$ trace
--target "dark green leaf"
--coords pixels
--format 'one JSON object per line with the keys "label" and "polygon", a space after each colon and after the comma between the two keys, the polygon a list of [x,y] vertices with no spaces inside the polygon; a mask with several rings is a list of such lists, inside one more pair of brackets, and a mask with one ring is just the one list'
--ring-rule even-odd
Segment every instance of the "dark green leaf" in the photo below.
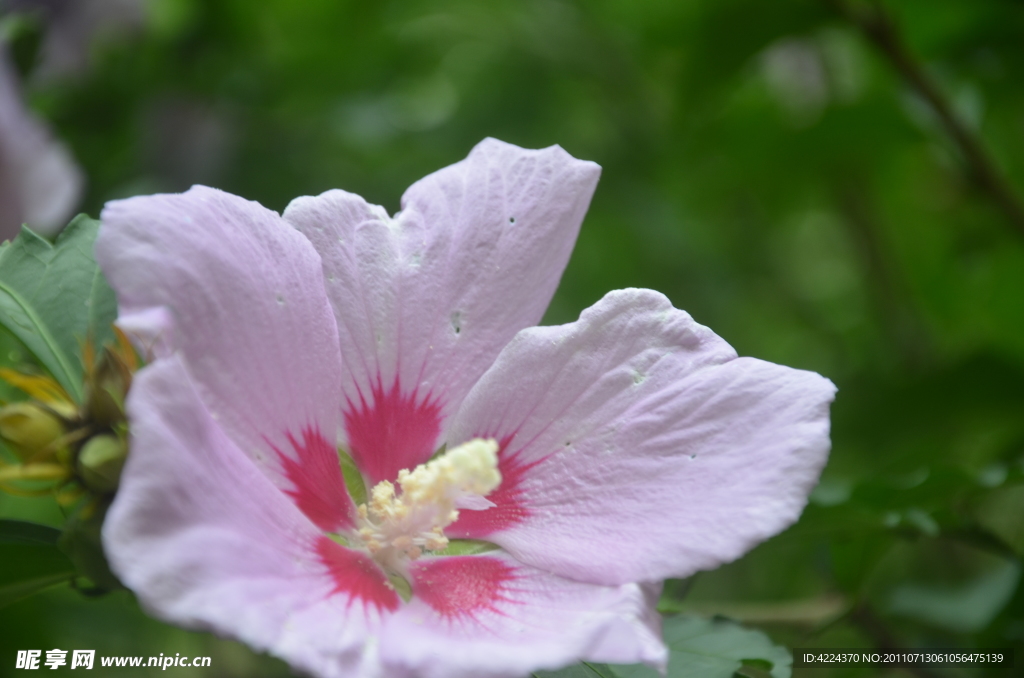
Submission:
{"label": "dark green leaf", "polygon": [[0,544],[24,544],[36,546],[45,546],[56,545],[60,535],[60,530],[44,525],[25,521],[2,519],[0,523]]}
{"label": "dark green leaf", "polygon": [[744,667],[752,667],[770,672],[773,667],[773,663],[765,659],[757,658],[749,658],[740,660]]}
{"label": "dark green leaf", "polygon": [[116,300],[96,263],[92,250],[100,223],[81,214],[69,224],[54,244],[25,227],[13,242],[0,246],[0,323],[25,344],[61,385],[76,399],[81,399],[83,366],[80,359],[82,342],[90,337],[97,345],[110,338],[111,324],[116,316]]}
{"label": "dark green leaf", "polygon": [[733,674],[734,678],[770,678],[771,674],[769,671],[754,665],[745,664]]}
{"label": "dark green leaf", "polygon": [[748,659],[741,659],[742,666],[734,673],[734,678],[770,678],[773,665],[770,661],[763,659]]}
{"label": "dark green leaf", "polygon": [[56,544],[61,531],[50,527],[22,521],[10,520],[0,520],[0,607],[22,598],[31,595],[48,587],[70,579],[76,573],[72,563]]}
{"label": "dark green leaf", "polygon": [[110,569],[101,543],[101,531],[106,512],[109,507],[109,500],[98,504],[85,504],[69,519],[60,538],[59,545],[75,565],[79,574],[89,578],[97,586],[97,591],[102,593],[123,588],[123,586]]}

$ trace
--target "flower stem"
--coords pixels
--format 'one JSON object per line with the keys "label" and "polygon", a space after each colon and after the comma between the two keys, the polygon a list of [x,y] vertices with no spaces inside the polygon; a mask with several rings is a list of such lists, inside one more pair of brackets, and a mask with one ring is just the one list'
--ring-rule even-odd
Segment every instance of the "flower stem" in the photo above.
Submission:
{"label": "flower stem", "polygon": [[959,151],[976,186],[987,194],[1005,215],[1018,234],[1024,236],[1024,204],[1001,172],[979,137],[975,135],[957,114],[939,87],[912,55],[897,27],[880,2],[872,2],[870,9],[855,8],[846,0],[822,0],[852,24],[877,48],[913,91],[928,104]]}

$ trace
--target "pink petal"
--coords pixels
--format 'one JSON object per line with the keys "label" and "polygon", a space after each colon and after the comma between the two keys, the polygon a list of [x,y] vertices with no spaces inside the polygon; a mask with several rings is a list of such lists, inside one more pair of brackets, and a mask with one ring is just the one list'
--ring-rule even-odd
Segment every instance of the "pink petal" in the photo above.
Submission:
{"label": "pink petal", "polygon": [[624,663],[642,662],[664,667],[667,653],[659,638],[660,619],[652,607],[658,598],[636,584],[608,587],[567,580],[519,563],[505,554],[416,560],[412,568],[414,599],[386,622],[381,641],[381,659],[392,678],[519,678],[536,669],[560,667],[583,659]]}
{"label": "pink petal", "polygon": [[183,194],[139,197],[109,203],[102,213],[103,224],[97,245],[97,259],[118,295],[123,326],[134,330],[141,346],[155,348],[157,356],[179,350],[204,402],[226,433],[296,500],[324,530],[349,525],[351,502],[346,495],[335,449],[339,418],[341,368],[336,326],[324,289],[319,257],[307,241],[275,213],[256,204],[217,190],[198,186]]}
{"label": "pink petal", "polygon": [[[402,198],[403,211],[393,218],[356,195],[338,191],[296,199],[283,216],[308,236],[323,258],[328,294],[338,319],[345,370],[346,421],[351,453],[372,482],[395,479],[398,471],[426,461],[443,439],[445,424],[478,378],[517,331],[539,321],[559,281],[600,173],[597,164],[575,160],[557,146],[534,152],[489,139],[476,146],[467,159],[424,178],[412,186]],[[403,430],[388,428],[388,422],[407,420],[411,416],[416,420]]]}
{"label": "pink petal", "polygon": [[84,181],[82,173],[66,148],[54,139],[48,128],[25,109],[15,75],[4,53],[4,45],[0,43],[0,241],[15,237],[24,222],[39,232],[49,235],[56,233],[66,225],[81,197]]}
{"label": "pink petal", "polygon": [[672,576],[686,576],[734,559],[797,520],[826,460],[829,448],[828,407],[836,389],[819,375],[748,358],[738,358],[726,343],[656,292],[645,290],[614,291],[567,326],[525,329],[513,340],[467,398],[452,427],[451,440],[456,443],[478,436],[492,436],[503,443],[499,458],[504,483],[487,497],[498,505],[483,512],[467,512],[446,531],[450,536],[484,538],[501,545],[523,562],[560,575],[603,584],[660,580]]}
{"label": "pink petal", "polygon": [[371,676],[375,658],[363,648],[399,601],[382,574],[365,555],[343,548],[327,538],[283,495],[222,430],[205,408],[184,366],[177,358],[167,358],[139,372],[127,402],[132,428],[132,448],[117,495],[104,524],[103,541],[112,568],[151,613],[172,623],[226,635],[281,657],[295,666],[322,676]]}

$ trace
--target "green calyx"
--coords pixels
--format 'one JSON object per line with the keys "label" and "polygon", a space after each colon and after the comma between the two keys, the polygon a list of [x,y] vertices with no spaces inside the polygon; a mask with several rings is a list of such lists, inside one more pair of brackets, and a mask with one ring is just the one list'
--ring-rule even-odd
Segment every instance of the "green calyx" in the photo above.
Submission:
{"label": "green calyx", "polygon": [[344,481],[348,492],[352,500],[357,506],[366,503],[367,499],[367,492],[365,482],[362,475],[351,456],[344,449],[338,448],[338,455]]}
{"label": "green calyx", "polygon": [[499,550],[500,547],[490,542],[481,540],[465,539],[451,539],[445,549],[433,552],[433,555],[440,556],[457,556],[474,555]]}
{"label": "green calyx", "polygon": [[397,574],[389,573],[387,576],[391,586],[402,599],[405,602],[409,602],[412,597],[412,589],[409,581],[402,576]]}

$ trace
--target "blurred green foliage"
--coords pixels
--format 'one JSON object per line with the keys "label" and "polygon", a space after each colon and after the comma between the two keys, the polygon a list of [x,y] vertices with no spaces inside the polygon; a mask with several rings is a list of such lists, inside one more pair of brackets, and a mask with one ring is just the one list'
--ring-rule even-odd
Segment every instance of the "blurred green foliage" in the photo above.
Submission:
{"label": "blurred green foliage", "polygon": [[[663,608],[731,616],[791,647],[1024,647],[1024,229],[906,71],[855,19],[875,12],[876,3],[815,0],[488,0],[345,2],[337,0],[151,0],[143,24],[95,41],[86,67],[72,74],[42,77],[19,46],[33,105],[68,143],[90,179],[85,211],[95,216],[110,198],[210,184],[281,210],[291,198],[341,186],[396,211],[403,188],[430,171],[459,160],[485,135],[533,148],[558,143],[576,156],[597,161],[605,170],[577,247],[545,322],[567,322],[613,287],[657,288],[746,354],[824,373],[837,383],[831,460],[800,524],[733,564],[666,587]],[[969,138],[984,149],[989,171],[1019,195],[1024,186],[1024,3],[1012,0],[891,0],[881,5],[895,36]],[[214,655],[218,676],[281,672],[283,667],[236,646],[145,621],[126,593],[86,605],[68,591],[56,591],[4,609],[0,648],[94,646],[111,655],[188,651]],[[802,676],[1011,676],[1012,670],[974,667],[907,672],[862,668],[803,669]],[[62,519],[52,503],[1,498],[0,515],[57,523]],[[11,362],[26,355],[11,337],[0,337],[0,348]]]}

